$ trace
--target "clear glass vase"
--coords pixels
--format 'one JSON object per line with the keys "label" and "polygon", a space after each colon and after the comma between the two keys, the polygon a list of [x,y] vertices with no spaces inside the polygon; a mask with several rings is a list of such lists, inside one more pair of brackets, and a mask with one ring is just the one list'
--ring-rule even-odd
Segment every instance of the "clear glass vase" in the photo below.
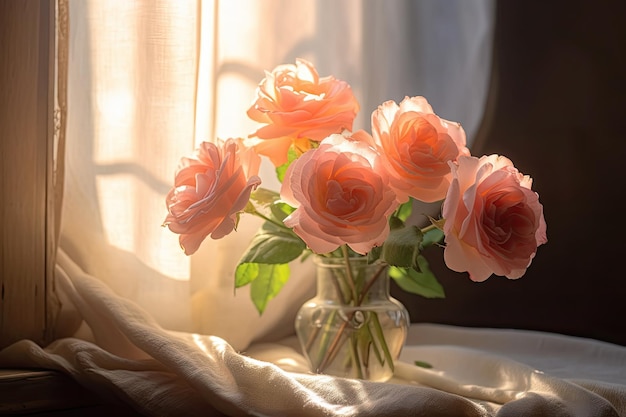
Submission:
{"label": "clear glass vase", "polygon": [[304,354],[313,372],[337,376],[377,381],[385,381],[392,377],[394,370],[394,362],[398,357],[406,339],[409,323],[409,314],[401,302],[389,296],[389,279],[386,266],[379,263],[368,264],[366,258],[350,258],[348,262],[342,258],[332,258],[317,256],[315,260],[317,268],[317,294],[300,308],[295,321],[295,329]]}

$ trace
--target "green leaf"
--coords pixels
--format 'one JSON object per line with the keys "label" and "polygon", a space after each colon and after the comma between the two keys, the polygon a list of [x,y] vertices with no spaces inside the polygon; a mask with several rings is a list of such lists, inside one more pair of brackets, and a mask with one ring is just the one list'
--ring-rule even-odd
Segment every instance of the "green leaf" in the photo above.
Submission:
{"label": "green leaf", "polygon": [[279,193],[275,191],[263,188],[258,188],[251,193],[250,198],[258,204],[262,206],[266,206],[271,204],[280,199]]}
{"label": "green leaf", "polygon": [[389,219],[389,225],[391,230],[399,229],[405,227],[405,223],[400,218],[393,216],[392,215]]}
{"label": "green leaf", "polygon": [[245,253],[239,261],[239,264],[249,263],[272,264],[285,264],[299,257],[306,247],[305,243],[292,231],[285,227],[281,227],[271,222],[265,222],[253,238]]}
{"label": "green leaf", "polygon": [[368,263],[371,264],[378,260],[381,257],[382,253],[382,246],[376,246],[378,247],[373,247],[367,255],[368,257]]}
{"label": "green leaf", "polygon": [[257,264],[258,268],[258,273],[256,277],[251,283],[250,295],[252,300],[260,315],[262,315],[269,301],[277,295],[289,279],[290,272],[288,264],[275,264],[271,265],[265,264]]}
{"label": "green leaf", "polygon": [[444,234],[442,230],[437,228],[428,230],[426,233],[423,233],[423,239],[421,244],[422,248],[426,248],[434,244],[440,243],[444,239]]}
{"label": "green leaf", "polygon": [[296,209],[287,204],[279,201],[277,201],[270,206],[270,210],[273,218],[281,223],[289,215]]}
{"label": "green leaf", "polygon": [[430,270],[427,260],[422,255],[418,256],[419,272],[412,268],[407,268],[389,267],[389,274],[396,282],[401,289],[410,293],[420,295],[426,298],[445,298],[445,293],[443,288],[434,275]]}
{"label": "green leaf", "polygon": [[295,208],[280,200],[280,194],[274,191],[265,189],[258,189],[251,194],[251,197],[244,211],[274,221],[274,223],[282,225],[283,220],[289,215],[295,211]]}
{"label": "green leaf", "polygon": [[243,212],[248,213],[252,213],[253,215],[256,211],[256,209],[253,203],[249,200],[246,205],[243,211]]}
{"label": "green leaf", "polygon": [[289,167],[290,163],[291,162],[288,162],[284,164],[277,167],[276,168],[276,175],[280,183],[281,181],[281,184],[284,180],[285,175],[288,167]]}
{"label": "green leaf", "polygon": [[422,361],[417,360],[413,362],[416,366],[428,369],[430,369],[434,367],[429,363]]}
{"label": "green leaf", "polygon": [[288,149],[287,159],[286,163],[276,168],[276,173],[278,180],[282,183],[284,180],[285,174],[288,168],[294,160],[295,161],[302,153],[302,151],[297,150],[293,144]]}
{"label": "green leaf", "polygon": [[423,235],[420,229],[416,226],[407,226],[402,228],[392,229],[388,237],[383,246],[382,255],[383,260],[392,266],[405,267],[412,267],[419,269],[417,262],[417,257],[419,254]]}
{"label": "green leaf", "polygon": [[413,204],[413,199],[411,198],[406,202],[402,204],[396,209],[395,216],[404,222],[408,219],[412,212]]}
{"label": "green leaf", "polygon": [[256,279],[259,273],[259,269],[258,264],[254,263],[245,263],[237,265],[235,273],[235,287],[237,288],[241,287],[250,283],[255,279]]}

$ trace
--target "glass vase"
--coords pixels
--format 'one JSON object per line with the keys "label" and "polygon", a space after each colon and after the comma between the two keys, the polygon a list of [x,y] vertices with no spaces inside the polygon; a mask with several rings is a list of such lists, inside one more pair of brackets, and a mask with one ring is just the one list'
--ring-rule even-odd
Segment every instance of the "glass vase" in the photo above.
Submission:
{"label": "glass vase", "polygon": [[304,355],[308,360],[311,371],[335,376],[377,381],[385,381],[392,377],[394,370],[394,362],[398,357],[405,342],[410,322],[408,312],[400,302],[389,295],[389,278],[386,266],[379,263],[368,264],[366,258],[333,258],[318,256],[315,258],[317,281],[317,294],[300,308],[295,321],[295,328]]}

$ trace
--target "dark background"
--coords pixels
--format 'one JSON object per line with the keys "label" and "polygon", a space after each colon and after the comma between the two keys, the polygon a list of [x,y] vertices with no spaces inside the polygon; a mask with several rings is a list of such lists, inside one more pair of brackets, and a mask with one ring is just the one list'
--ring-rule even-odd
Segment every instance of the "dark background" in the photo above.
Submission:
{"label": "dark background", "polygon": [[493,276],[483,283],[472,282],[467,275],[453,272],[445,268],[441,248],[434,248],[426,254],[446,292],[446,299],[428,299],[410,296],[392,287],[393,295],[405,303],[413,321],[484,327],[513,328],[546,331],[591,338],[626,345],[626,205],[624,201],[626,173],[626,11],[625,2],[566,1],[496,1],[496,22],[494,38],[494,65],[487,109],[476,143],[471,150],[474,155],[497,153],[508,156],[520,171],[534,178],[533,189],[539,193],[547,225],[548,243],[539,247],[537,256],[522,279],[514,280]]}

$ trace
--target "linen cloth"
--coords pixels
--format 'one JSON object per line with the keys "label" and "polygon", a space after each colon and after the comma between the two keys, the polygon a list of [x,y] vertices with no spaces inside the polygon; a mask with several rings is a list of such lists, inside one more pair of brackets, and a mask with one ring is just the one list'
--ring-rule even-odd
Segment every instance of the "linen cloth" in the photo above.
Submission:
{"label": "linen cloth", "polygon": [[[64,371],[82,385],[112,400],[126,402],[142,414],[164,416],[174,415],[335,416],[507,416],[534,415],[567,416],[626,416],[626,347],[585,339],[528,331],[460,328],[440,325],[417,324],[412,326],[393,379],[385,384],[309,374],[294,337],[275,343],[251,345],[245,352],[237,352],[224,340],[215,336],[166,331],[153,318],[133,302],[115,295],[102,281],[85,273],[61,251],[57,271],[59,289],[75,307],[86,325],[73,337],[60,339],[43,348],[28,340],[20,341],[0,351],[0,367],[34,367]],[[414,366],[416,360],[429,363],[433,368]]]}

